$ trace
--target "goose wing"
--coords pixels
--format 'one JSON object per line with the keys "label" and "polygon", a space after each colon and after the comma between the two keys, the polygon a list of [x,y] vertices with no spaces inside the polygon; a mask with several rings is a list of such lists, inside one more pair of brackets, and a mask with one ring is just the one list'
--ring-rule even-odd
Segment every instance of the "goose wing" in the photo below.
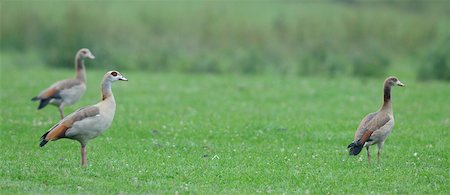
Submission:
{"label": "goose wing", "polygon": [[62,90],[69,89],[75,86],[83,84],[84,83],[80,80],[76,79],[65,79],[67,80],[62,80],[55,83],[40,93],[40,95],[36,97],[39,99],[57,98]]}
{"label": "goose wing", "polygon": [[[68,116],[55,125],[45,134],[41,137],[41,146],[45,145],[45,143],[49,141],[56,140],[60,138],[64,138],[66,133],[72,126],[75,122],[81,121],[85,119],[90,117],[97,116],[100,112],[99,108],[95,106],[88,106],[90,107],[85,107],[78,110]],[[42,142],[45,142],[43,145]]]}
{"label": "goose wing", "polygon": [[378,130],[391,120],[391,118],[387,113],[381,112],[375,112],[377,113],[372,113],[366,116],[361,122],[356,133],[355,134],[355,140],[362,144],[366,142],[370,137],[372,133]]}

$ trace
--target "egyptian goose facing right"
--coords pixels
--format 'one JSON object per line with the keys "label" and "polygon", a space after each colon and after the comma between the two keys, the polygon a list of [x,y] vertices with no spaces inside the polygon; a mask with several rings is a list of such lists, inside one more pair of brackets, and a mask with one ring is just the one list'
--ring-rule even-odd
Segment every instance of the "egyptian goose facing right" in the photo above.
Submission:
{"label": "egyptian goose facing right", "polygon": [[101,88],[102,100],[98,103],[94,105],[82,108],[69,115],[56,124],[47,132],[41,136],[40,147],[43,147],[47,142],[57,140],[61,138],[66,138],[79,141],[81,145],[82,165],[83,166],[87,165],[86,152],[85,147],[88,141],[96,137],[110,127],[115,114],[116,103],[111,88],[111,84],[115,81],[129,81],[117,71],[110,71],[105,74],[101,84]]}
{"label": "egyptian goose facing right", "polygon": [[385,140],[392,130],[394,125],[394,117],[392,109],[391,92],[391,88],[394,86],[406,86],[395,77],[392,76],[387,78],[384,82],[384,94],[383,103],[380,109],[376,112],[368,114],[360,123],[358,128],[354,136],[354,141],[348,145],[350,155],[358,155],[361,151],[364,146],[367,149],[368,161],[370,165],[371,157],[369,147],[374,144],[377,144],[378,148],[378,163],[380,163],[380,154],[382,149],[384,145]]}
{"label": "egyptian goose facing right", "polygon": [[32,98],[31,100],[34,101],[40,100],[40,103],[38,107],[38,110],[43,108],[50,103],[58,107],[60,113],[61,119],[64,118],[64,106],[73,104],[79,100],[86,90],[86,74],[85,70],[84,59],[95,59],[95,56],[91,53],[89,49],[83,48],[78,51],[75,58],[76,77],[71,79],[62,80],[57,82],[53,84],[49,87],[41,92],[38,96]]}

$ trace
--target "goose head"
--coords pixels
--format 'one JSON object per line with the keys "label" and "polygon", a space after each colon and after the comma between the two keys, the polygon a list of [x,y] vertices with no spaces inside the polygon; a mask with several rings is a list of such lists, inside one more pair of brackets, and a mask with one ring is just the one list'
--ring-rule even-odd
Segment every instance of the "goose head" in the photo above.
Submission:
{"label": "goose head", "polygon": [[109,82],[120,81],[128,81],[128,79],[123,76],[120,72],[114,70],[112,71],[107,72],[105,76],[106,80],[111,81]]}
{"label": "goose head", "polygon": [[385,86],[389,86],[390,87],[395,86],[399,86],[403,87],[406,86],[406,85],[402,83],[399,79],[394,76],[392,76],[388,77],[385,81]]}
{"label": "goose head", "polygon": [[78,54],[81,58],[85,59],[86,58],[91,59],[95,59],[95,57],[91,52],[90,50],[86,48],[81,48],[83,49],[80,49]]}

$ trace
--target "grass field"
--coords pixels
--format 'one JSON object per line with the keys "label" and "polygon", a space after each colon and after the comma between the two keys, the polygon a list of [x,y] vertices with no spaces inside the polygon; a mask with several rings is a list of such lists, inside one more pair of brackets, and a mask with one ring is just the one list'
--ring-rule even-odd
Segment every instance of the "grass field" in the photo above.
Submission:
{"label": "grass field", "polygon": [[[368,113],[377,110],[381,102],[382,79],[316,78],[287,77],[264,75],[257,76],[221,75],[154,74],[145,72],[122,72],[130,81],[114,83],[113,89],[117,103],[116,116],[111,128],[87,145],[88,167],[80,167],[79,143],[69,140],[59,140],[39,149],[39,137],[58,121],[58,112],[54,106],[36,112],[37,104],[29,99],[56,80],[73,76],[72,70],[22,69],[2,67],[1,84],[0,157],[0,194],[17,193],[85,193],[93,194],[110,193],[192,193],[196,194],[215,193],[282,193],[321,194],[376,193],[449,194],[449,156],[450,84],[441,82],[421,82],[400,78],[408,87],[393,89],[393,96],[396,125],[393,132],[386,142],[381,165],[368,166],[365,150],[357,157],[349,157],[346,147],[352,140],[354,132],[361,118]],[[99,99],[99,83],[104,71],[92,70],[88,69],[88,91],[79,103],[65,109],[70,112],[81,106],[96,103]]]}

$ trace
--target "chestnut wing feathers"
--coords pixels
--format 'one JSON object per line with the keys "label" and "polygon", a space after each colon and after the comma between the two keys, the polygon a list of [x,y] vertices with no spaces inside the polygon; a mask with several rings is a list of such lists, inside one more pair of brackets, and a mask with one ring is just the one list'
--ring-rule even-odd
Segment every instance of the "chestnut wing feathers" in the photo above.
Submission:
{"label": "chestnut wing feathers", "polygon": [[77,85],[79,85],[83,83],[81,80],[75,79],[68,79],[57,82],[45,90],[41,92],[41,94],[37,97],[40,99],[45,99],[57,97],[60,91],[71,88]]}
{"label": "chestnut wing feathers", "polygon": [[46,133],[41,137],[41,147],[46,144],[46,142],[53,140],[57,140],[57,139],[66,137],[65,134],[68,129],[70,129],[75,122],[80,121],[86,118],[95,116],[99,114],[100,112],[99,108],[94,106],[88,106],[90,107],[85,107],[78,110],[65,118],[61,121],[55,125]]}
{"label": "chestnut wing feathers", "polygon": [[355,136],[355,140],[358,140],[361,144],[365,142],[369,139],[371,134],[379,129],[385,125],[391,119],[387,113],[381,112],[375,112],[377,113],[372,113],[366,116],[364,120],[361,123]]}

